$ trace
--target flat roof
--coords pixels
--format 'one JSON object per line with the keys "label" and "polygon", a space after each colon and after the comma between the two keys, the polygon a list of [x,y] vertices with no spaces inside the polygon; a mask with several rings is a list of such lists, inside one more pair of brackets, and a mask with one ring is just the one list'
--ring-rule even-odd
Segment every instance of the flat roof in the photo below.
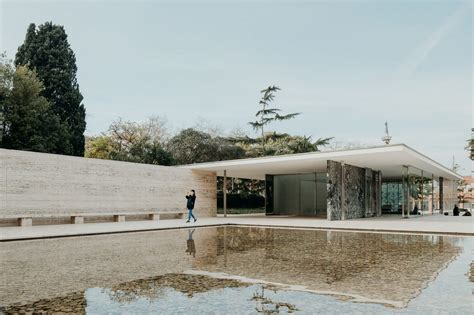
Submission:
{"label": "flat roof", "polygon": [[272,175],[320,172],[325,172],[327,168],[327,160],[333,160],[360,167],[381,171],[383,179],[401,179],[402,165],[410,166],[410,172],[421,175],[422,169],[425,177],[442,177],[449,180],[459,180],[464,177],[404,144],[394,144],[374,147],[347,150],[325,151],[262,157],[199,163],[184,165],[179,167],[197,170],[214,171],[219,176],[223,176],[223,171],[227,170],[227,176],[248,179],[265,179],[266,174]]}

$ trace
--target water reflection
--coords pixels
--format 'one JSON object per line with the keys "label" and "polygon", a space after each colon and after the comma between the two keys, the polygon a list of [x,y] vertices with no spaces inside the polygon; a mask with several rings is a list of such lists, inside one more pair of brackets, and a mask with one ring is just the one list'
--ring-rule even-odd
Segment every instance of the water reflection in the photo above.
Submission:
{"label": "water reflection", "polygon": [[196,248],[195,243],[193,238],[193,234],[195,231],[195,229],[189,229],[188,232],[187,246],[186,253],[195,257],[196,253]]}
{"label": "water reflection", "polygon": [[[242,300],[255,302],[250,310],[270,308],[294,311],[299,307],[285,300],[273,300],[261,290],[274,290],[271,296],[278,297],[277,290],[288,289],[335,295],[341,300],[372,302],[403,308],[411,300],[419,295],[441,271],[463,251],[465,239],[444,236],[381,234],[237,227],[221,227],[70,238],[1,243],[3,270],[0,277],[0,303],[5,311],[33,310],[85,312],[87,305],[100,296],[107,299],[97,303],[115,303],[119,305],[135,305],[142,300],[172,303],[169,299],[171,287],[173,298],[202,298],[203,293],[211,296],[214,291],[225,295],[228,289],[237,297],[236,288],[246,297]],[[455,275],[468,279],[466,270],[458,270]],[[255,287],[249,287],[254,280],[268,283]],[[242,282],[232,278],[237,276]]]}
{"label": "water reflection", "polygon": [[459,239],[439,236],[355,233],[277,229],[243,228],[227,228],[218,229],[217,255],[215,260],[211,262],[207,259],[202,262],[198,259],[192,267],[207,271],[232,274],[249,278],[291,285],[303,286],[310,290],[344,296],[349,295],[359,299],[402,306],[419,294],[424,287],[459,253],[460,249],[456,244]]}

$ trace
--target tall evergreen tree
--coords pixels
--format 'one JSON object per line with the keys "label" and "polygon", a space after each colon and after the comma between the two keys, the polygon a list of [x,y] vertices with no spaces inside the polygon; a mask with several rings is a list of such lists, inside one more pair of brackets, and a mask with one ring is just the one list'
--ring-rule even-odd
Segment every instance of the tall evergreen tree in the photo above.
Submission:
{"label": "tall evergreen tree", "polygon": [[12,149],[38,151],[41,152],[51,152],[55,147],[59,139],[58,135],[61,127],[59,121],[59,117],[51,111],[50,105],[45,97],[39,95],[43,87],[41,82],[37,78],[35,73],[23,66],[19,66],[15,70],[8,61],[0,60],[0,106],[1,120],[0,147]]}
{"label": "tall evergreen tree", "polygon": [[83,156],[85,144],[84,132],[86,127],[85,116],[85,108],[82,103],[83,97],[79,90],[79,86],[76,77],[77,69],[75,56],[68,42],[64,27],[48,22],[38,27],[31,23],[28,28],[24,43],[18,49],[15,60],[16,65],[24,65],[36,72],[39,78],[43,82],[44,88],[41,94],[50,102],[52,110],[59,117],[61,124],[59,130],[61,139],[51,153]]}
{"label": "tall evergreen tree", "polygon": [[266,138],[264,127],[272,122],[276,121],[280,121],[292,119],[301,114],[299,113],[293,113],[284,115],[280,115],[281,110],[277,108],[271,108],[270,106],[274,100],[276,91],[281,90],[278,86],[270,86],[265,89],[260,91],[263,94],[259,104],[262,108],[255,115],[257,118],[257,120],[249,123],[255,130],[261,132],[262,150],[262,154],[263,156],[267,155],[266,148],[267,136]]}

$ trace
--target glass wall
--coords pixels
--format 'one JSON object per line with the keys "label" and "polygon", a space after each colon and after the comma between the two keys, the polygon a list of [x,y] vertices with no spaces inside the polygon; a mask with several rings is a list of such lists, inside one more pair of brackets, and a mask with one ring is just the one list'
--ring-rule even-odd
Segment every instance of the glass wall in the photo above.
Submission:
{"label": "glass wall", "polygon": [[[406,168],[405,181],[405,187],[402,182],[382,182],[382,213],[402,213],[402,204],[406,207],[405,215],[409,213],[412,215],[419,214],[432,213],[439,207],[437,198],[439,193],[438,181],[430,174],[421,170],[410,167]],[[405,202],[405,196],[407,199]]]}
{"label": "glass wall", "polygon": [[325,216],[327,207],[327,173],[309,173],[307,174],[277,175],[273,176],[273,213],[278,214],[312,216]]}
{"label": "glass wall", "polygon": [[401,213],[403,202],[403,188],[401,182],[382,182],[382,213]]}

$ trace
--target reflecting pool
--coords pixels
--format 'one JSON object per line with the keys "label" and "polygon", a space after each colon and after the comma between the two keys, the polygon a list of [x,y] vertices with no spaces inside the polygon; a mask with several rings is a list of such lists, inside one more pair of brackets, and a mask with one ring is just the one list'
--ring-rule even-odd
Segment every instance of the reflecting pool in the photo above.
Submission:
{"label": "reflecting pool", "polygon": [[2,268],[0,279],[0,313],[36,312],[56,312],[97,314],[138,313],[232,313],[236,314],[321,313],[408,313],[419,314],[436,313],[469,314],[473,312],[473,288],[472,237],[344,232],[244,227],[225,227],[189,229],[63,238],[0,243]]}

